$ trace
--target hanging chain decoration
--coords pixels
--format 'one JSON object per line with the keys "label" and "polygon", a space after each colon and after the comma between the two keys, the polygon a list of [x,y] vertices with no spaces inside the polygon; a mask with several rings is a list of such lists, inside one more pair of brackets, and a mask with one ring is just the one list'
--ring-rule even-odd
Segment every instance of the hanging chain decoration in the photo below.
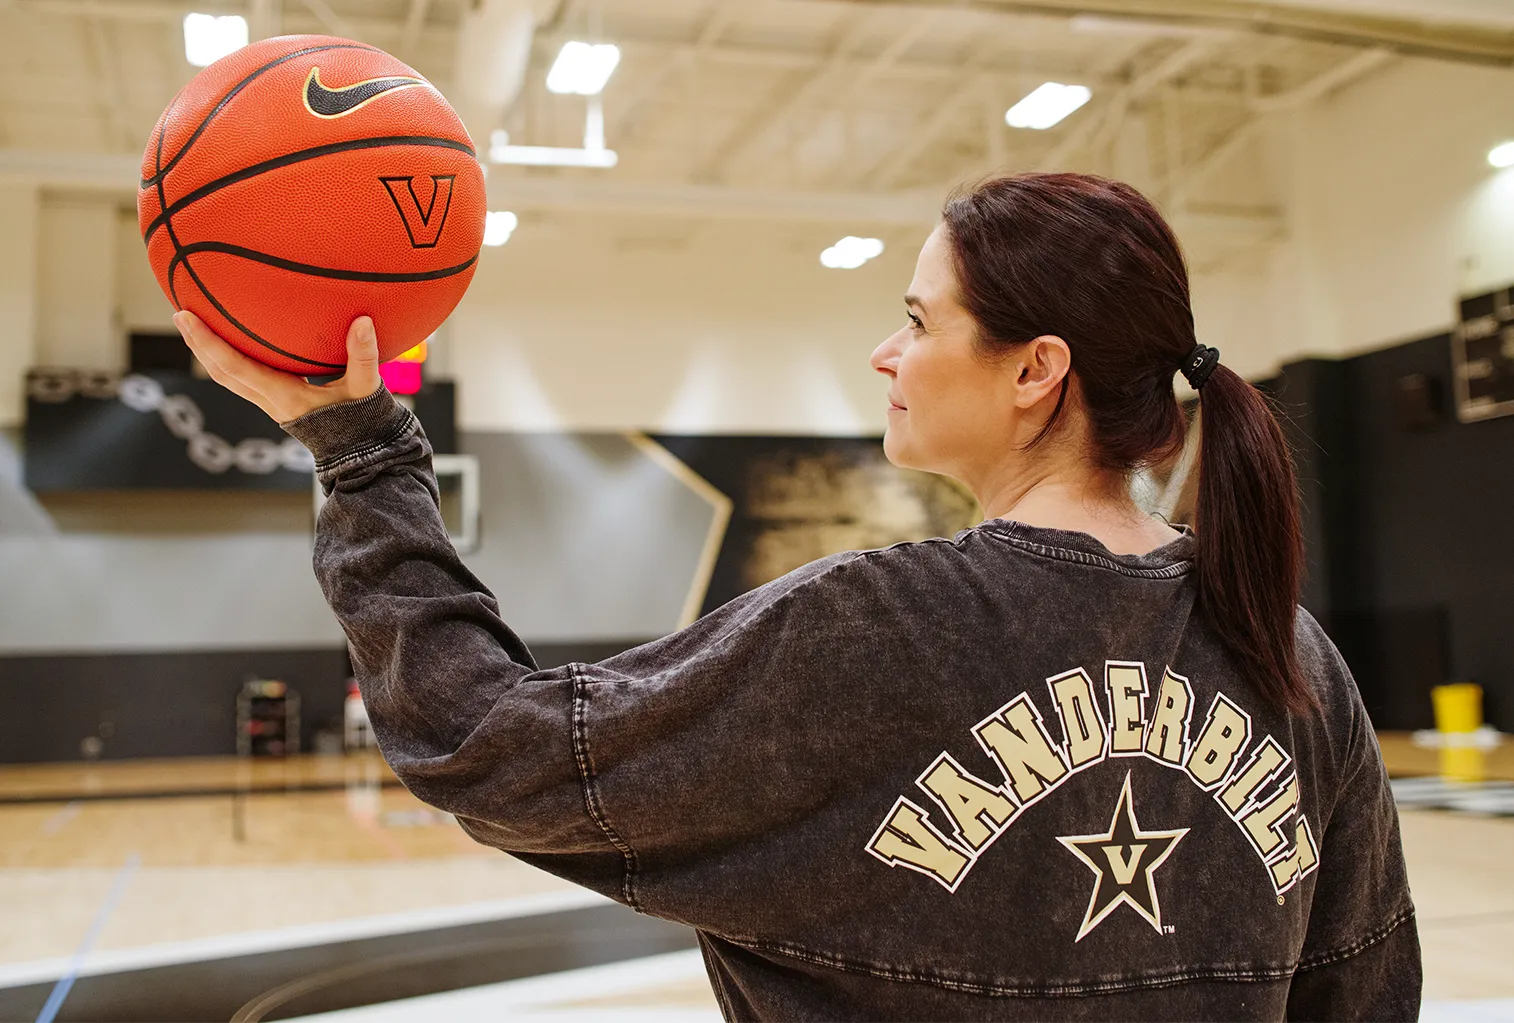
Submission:
{"label": "hanging chain decoration", "polygon": [[265,475],[281,468],[299,472],[314,472],[314,456],[293,437],[278,441],[267,438],[247,438],[234,444],[205,429],[205,414],[188,394],[167,394],[157,380],[139,373],[119,377],[108,372],[63,370],[59,371],[33,371],[27,375],[27,394],[34,400],[50,404],[63,403],[77,396],[106,400],[114,398],[141,414],[157,412],[172,435],[186,442],[188,459],[207,473],[220,474],[233,468],[248,474]]}

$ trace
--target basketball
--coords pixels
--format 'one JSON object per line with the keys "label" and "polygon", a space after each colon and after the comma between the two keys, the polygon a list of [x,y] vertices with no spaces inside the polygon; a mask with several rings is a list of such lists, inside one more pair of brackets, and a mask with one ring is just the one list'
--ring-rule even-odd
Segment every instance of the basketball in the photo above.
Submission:
{"label": "basketball", "polygon": [[482,171],[464,125],[439,92],[411,68],[376,47],[339,38],[296,34],[245,46],[205,68],[180,91],[158,120],[144,153],[138,197],[139,226],[158,282],[176,308],[192,311],[234,347],[272,367],[304,375],[340,374],[345,365],[347,327],[360,314],[373,317],[384,361],[425,341],[455,307],[472,278],[483,236],[486,202]]}

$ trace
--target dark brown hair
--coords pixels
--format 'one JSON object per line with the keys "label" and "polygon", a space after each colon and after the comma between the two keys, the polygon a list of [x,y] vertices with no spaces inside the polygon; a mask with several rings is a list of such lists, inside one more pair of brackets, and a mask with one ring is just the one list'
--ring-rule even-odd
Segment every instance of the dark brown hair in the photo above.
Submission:
{"label": "dark brown hair", "polygon": [[[962,303],[975,320],[984,352],[1001,353],[1044,334],[1065,339],[1091,431],[1094,458],[1101,469],[1125,473],[1172,457],[1182,446],[1187,421],[1174,393],[1173,377],[1196,346],[1187,270],[1177,239],[1156,208],[1136,189],[1118,182],[1079,174],[1025,174],[988,181],[949,199],[943,211]],[[1281,708],[1300,711],[1315,702],[1296,664],[1294,628],[1303,557],[1294,466],[1282,431],[1265,397],[1222,363],[1202,386],[1199,480],[1195,522],[1198,602],[1205,619],[1263,695]],[[1065,380],[1052,416],[1032,444],[1047,437],[1065,409],[1069,381]]]}

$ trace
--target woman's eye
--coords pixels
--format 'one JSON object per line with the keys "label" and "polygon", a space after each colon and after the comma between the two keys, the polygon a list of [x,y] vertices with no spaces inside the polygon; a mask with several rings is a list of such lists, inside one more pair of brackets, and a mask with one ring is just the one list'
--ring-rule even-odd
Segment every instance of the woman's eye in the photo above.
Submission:
{"label": "woman's eye", "polygon": [[906,314],[913,330],[920,331],[924,331],[923,322],[914,314]]}

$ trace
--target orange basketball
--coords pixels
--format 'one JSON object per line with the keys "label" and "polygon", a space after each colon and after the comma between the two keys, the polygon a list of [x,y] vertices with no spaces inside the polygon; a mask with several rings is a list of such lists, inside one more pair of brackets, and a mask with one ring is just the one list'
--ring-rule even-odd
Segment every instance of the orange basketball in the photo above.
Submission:
{"label": "orange basketball", "polygon": [[438,91],[404,63],[374,47],[341,38],[306,35],[269,39],[249,45],[205,68],[176,96],[158,122],[144,156],[138,200],[139,224],[157,280],[176,308],[193,311],[233,346],[269,365],[304,375],[340,374],[346,363],[345,337],[351,320],[365,313],[373,318],[385,361],[415,346],[435,330],[460,300],[473,274],[483,235],[486,201],[482,171],[464,126]]}

